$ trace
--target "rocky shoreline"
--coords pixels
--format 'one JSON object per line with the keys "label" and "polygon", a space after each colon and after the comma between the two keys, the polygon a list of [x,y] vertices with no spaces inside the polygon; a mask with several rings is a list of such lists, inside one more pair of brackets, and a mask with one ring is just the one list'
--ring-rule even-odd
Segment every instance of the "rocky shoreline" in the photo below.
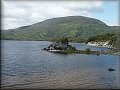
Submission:
{"label": "rocky shoreline", "polygon": [[109,41],[103,42],[99,42],[91,41],[93,42],[88,42],[87,45],[92,46],[98,47],[102,47],[113,48],[113,45],[109,45]]}
{"label": "rocky shoreline", "polygon": [[110,45],[109,42],[110,41],[102,42],[97,42],[93,41],[95,42],[88,42],[86,45],[90,46],[101,47],[111,48],[113,50],[107,51],[106,52],[106,53],[114,55],[119,55],[120,57],[120,51],[119,51],[114,47],[112,46],[114,45]]}

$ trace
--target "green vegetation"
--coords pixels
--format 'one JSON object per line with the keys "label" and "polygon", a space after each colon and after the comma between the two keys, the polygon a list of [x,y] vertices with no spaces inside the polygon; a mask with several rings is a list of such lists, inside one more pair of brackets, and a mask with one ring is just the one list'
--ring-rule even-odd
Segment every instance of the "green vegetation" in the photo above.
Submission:
{"label": "green vegetation", "polygon": [[55,38],[50,41],[57,42],[68,43],[69,42],[67,37],[63,38]]}
{"label": "green vegetation", "polygon": [[65,50],[61,52],[69,54],[74,53],[78,53],[78,50]]}
{"label": "green vegetation", "polygon": [[74,46],[68,45],[67,50],[74,50],[75,52],[76,48]]}
{"label": "green vegetation", "polygon": [[24,26],[19,28],[8,30],[2,30],[2,39],[13,40],[52,40],[54,38],[60,38],[69,37],[69,39],[67,40],[74,42],[84,42],[90,37],[96,36],[97,35],[104,34],[109,32],[110,33],[118,33],[119,30],[115,26],[114,28],[106,25],[106,24],[99,20],[91,18],[80,16],[68,16],[70,17],[65,17],[55,18],[49,19],[35,24],[27,26]]}
{"label": "green vegetation", "polygon": [[89,49],[91,48],[86,48],[86,53],[89,54],[91,50]]}
{"label": "green vegetation", "polygon": [[115,46],[116,45],[117,37],[118,39],[117,34],[106,33],[106,34],[94,36],[95,37],[91,37],[85,42],[87,43],[93,41],[99,42],[100,41],[109,41],[109,44]]}
{"label": "green vegetation", "polygon": [[119,30],[118,36],[115,47],[120,51],[120,32]]}
{"label": "green vegetation", "polygon": [[69,42],[76,42],[83,43],[87,40],[82,38],[76,37],[70,37],[69,40]]}
{"label": "green vegetation", "polygon": [[[83,43],[87,40],[77,37],[68,37],[68,41],[71,42],[76,42]],[[60,41],[61,38],[54,38],[49,41],[55,42],[53,41]]]}
{"label": "green vegetation", "polygon": [[[115,50],[111,50],[111,51],[91,51],[90,48],[86,48],[86,50],[78,50],[74,46],[69,45],[69,41],[68,41],[68,38],[56,38],[52,40],[54,41],[54,43],[50,44],[50,46],[48,46],[48,48],[44,48],[43,50],[47,50],[47,51],[56,52],[56,51],[54,51],[54,50],[61,50],[61,51],[57,51],[57,54],[59,52],[59,53],[64,53],[65,54],[77,53],[77,54],[96,54],[96,55],[99,55],[99,54],[105,54],[106,55],[106,54],[111,54],[117,52],[116,49]],[[104,40],[108,40],[108,39],[105,39],[105,37],[108,38],[108,35],[110,37],[111,36],[111,38],[113,38],[114,34],[109,34],[108,32],[107,34],[104,35],[95,36],[98,37],[98,40],[96,40],[97,38],[95,39],[94,40],[98,41],[98,40],[102,40],[103,41],[102,39],[104,37]],[[93,39],[90,38],[89,40],[93,40]],[[111,40],[110,38],[109,40]],[[52,48],[52,49],[49,48]],[[53,50],[53,51],[50,50]],[[99,37],[100,36],[100,38]],[[114,39],[113,39],[114,40]]]}

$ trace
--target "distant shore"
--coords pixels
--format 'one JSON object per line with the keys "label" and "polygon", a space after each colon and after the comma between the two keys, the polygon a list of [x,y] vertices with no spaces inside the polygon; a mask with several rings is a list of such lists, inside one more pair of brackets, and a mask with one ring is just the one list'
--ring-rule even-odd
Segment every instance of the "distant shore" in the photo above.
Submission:
{"label": "distant shore", "polygon": [[111,45],[110,46],[108,41],[106,42],[89,42],[85,45],[91,46],[100,47],[111,48],[112,50],[106,52],[109,54],[116,55],[120,55],[120,51],[116,50],[116,48]]}
{"label": "distant shore", "polygon": [[100,47],[113,48],[115,48],[111,45],[109,45],[109,41],[103,42],[99,42],[101,41],[97,42],[88,42],[87,45],[91,46]]}

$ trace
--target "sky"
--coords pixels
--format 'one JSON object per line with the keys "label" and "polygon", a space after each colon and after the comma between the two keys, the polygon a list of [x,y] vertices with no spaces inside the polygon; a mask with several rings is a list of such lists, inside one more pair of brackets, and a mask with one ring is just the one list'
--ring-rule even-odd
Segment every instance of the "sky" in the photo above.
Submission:
{"label": "sky", "polygon": [[64,1],[36,1],[32,0],[28,1],[22,0],[23,1],[17,0],[19,1],[11,0],[2,0],[2,13],[1,11],[2,17],[2,29],[4,30],[17,28],[23,26],[31,25],[45,20],[47,19],[60,17],[71,16],[82,16],[94,18],[98,19],[102,21],[108,25],[111,26],[118,26],[119,24],[119,2],[117,1],[105,1],[101,0],[81,1],[66,1],[68,0]]}

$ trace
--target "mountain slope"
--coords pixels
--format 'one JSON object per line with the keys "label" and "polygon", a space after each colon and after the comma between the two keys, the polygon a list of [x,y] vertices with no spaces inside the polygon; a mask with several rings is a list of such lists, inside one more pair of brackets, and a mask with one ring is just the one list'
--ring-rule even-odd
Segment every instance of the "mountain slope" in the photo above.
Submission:
{"label": "mountain slope", "polygon": [[80,16],[67,16],[69,17],[65,17],[55,18],[49,19],[35,24],[27,26],[25,26],[18,28],[5,31],[6,30],[2,31],[2,39],[8,39],[25,40],[49,40],[54,38],[63,37],[79,38],[88,39],[90,37],[95,36],[100,34],[109,33],[107,32],[111,33],[115,33],[119,31],[118,30],[109,26],[106,25],[106,24],[99,20],[91,18]]}

